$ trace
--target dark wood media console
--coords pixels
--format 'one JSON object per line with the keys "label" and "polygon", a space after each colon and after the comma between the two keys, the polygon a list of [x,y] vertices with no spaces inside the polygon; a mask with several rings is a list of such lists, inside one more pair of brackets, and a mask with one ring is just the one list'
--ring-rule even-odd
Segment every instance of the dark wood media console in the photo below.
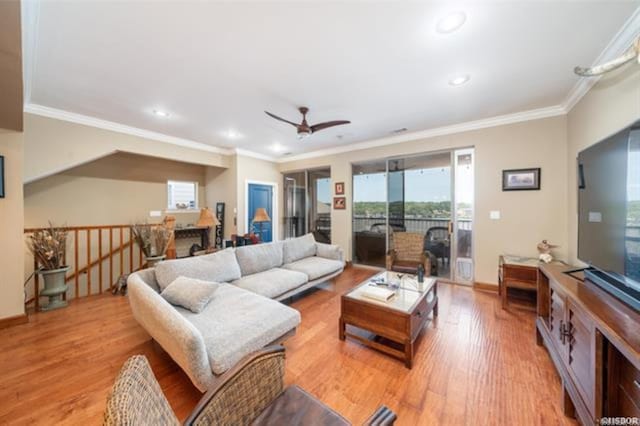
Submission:
{"label": "dark wood media console", "polygon": [[581,281],[564,274],[571,267],[560,265],[542,265],[538,270],[537,312],[536,327],[538,344],[546,347],[563,383],[563,406],[565,415],[576,418],[584,425],[592,424],[602,417],[640,417],[640,314],[591,283]]}

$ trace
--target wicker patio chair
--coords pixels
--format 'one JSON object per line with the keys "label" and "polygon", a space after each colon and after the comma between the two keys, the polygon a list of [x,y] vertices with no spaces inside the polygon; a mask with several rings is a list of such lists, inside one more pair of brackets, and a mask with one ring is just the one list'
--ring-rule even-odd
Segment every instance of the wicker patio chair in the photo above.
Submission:
{"label": "wicker patio chair", "polygon": [[[271,346],[248,356],[235,367],[220,376],[219,381],[203,397],[184,424],[189,425],[311,425],[350,425],[346,419],[297,386],[290,386],[285,389],[283,385],[284,367],[284,348],[280,346]],[[104,425],[176,425],[180,423],[172,411],[157,382],[145,357],[138,355],[129,359],[120,373],[108,401],[104,421]],[[367,420],[366,425],[377,426],[393,425],[397,416],[386,407],[382,406]]]}
{"label": "wicker patio chair", "polygon": [[424,237],[421,233],[399,232],[394,232],[393,248],[388,251],[386,258],[386,266],[387,270],[398,272],[416,274],[418,265],[422,264],[425,271],[425,275],[431,275],[432,271],[432,259],[424,249]]}

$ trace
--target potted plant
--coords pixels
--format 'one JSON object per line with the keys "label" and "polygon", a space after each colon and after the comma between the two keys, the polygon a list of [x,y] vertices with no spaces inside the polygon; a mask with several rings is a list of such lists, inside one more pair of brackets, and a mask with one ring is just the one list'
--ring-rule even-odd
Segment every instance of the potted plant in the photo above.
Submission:
{"label": "potted plant", "polygon": [[44,289],[39,292],[39,296],[45,296],[49,298],[49,302],[39,309],[45,311],[61,308],[67,306],[67,302],[62,298],[68,288],[66,284],[66,272],[71,268],[65,264],[66,254],[66,244],[68,232],[65,228],[54,228],[50,222],[49,229],[34,232],[27,240],[27,244],[28,248],[38,263],[39,267],[36,272],[42,276],[44,283]]}
{"label": "potted plant", "polygon": [[147,262],[147,267],[152,268],[159,262],[166,258],[166,252],[170,242],[173,237],[173,232],[163,226],[156,226],[145,224],[134,224],[131,228],[135,241],[142,250]]}

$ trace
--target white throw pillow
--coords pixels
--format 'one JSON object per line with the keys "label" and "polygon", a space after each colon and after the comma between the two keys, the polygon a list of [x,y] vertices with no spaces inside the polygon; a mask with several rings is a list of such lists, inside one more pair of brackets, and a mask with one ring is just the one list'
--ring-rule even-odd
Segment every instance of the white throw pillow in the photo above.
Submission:
{"label": "white throw pillow", "polygon": [[218,283],[180,276],[172,282],[161,292],[161,296],[171,304],[184,307],[195,313],[200,313],[207,305],[213,297],[220,284]]}

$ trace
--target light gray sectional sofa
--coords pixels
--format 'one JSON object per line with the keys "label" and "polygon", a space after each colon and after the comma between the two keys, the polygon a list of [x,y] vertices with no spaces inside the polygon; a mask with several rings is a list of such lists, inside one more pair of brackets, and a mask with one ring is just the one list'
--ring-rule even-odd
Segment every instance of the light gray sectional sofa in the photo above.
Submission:
{"label": "light gray sectional sofa", "polygon": [[[293,332],[300,322],[299,312],[278,302],[325,281],[341,273],[345,266],[343,252],[339,247],[315,242],[312,234],[280,242],[229,249],[208,255],[162,262],[154,268],[132,273],[128,279],[129,299],[134,317],[188,375],[196,386],[203,392],[214,383],[217,376],[225,372],[245,356],[269,344],[283,340],[284,336]],[[170,305],[159,293],[180,276],[202,280],[223,283],[215,292],[212,299],[200,313],[196,314],[179,306]]]}

